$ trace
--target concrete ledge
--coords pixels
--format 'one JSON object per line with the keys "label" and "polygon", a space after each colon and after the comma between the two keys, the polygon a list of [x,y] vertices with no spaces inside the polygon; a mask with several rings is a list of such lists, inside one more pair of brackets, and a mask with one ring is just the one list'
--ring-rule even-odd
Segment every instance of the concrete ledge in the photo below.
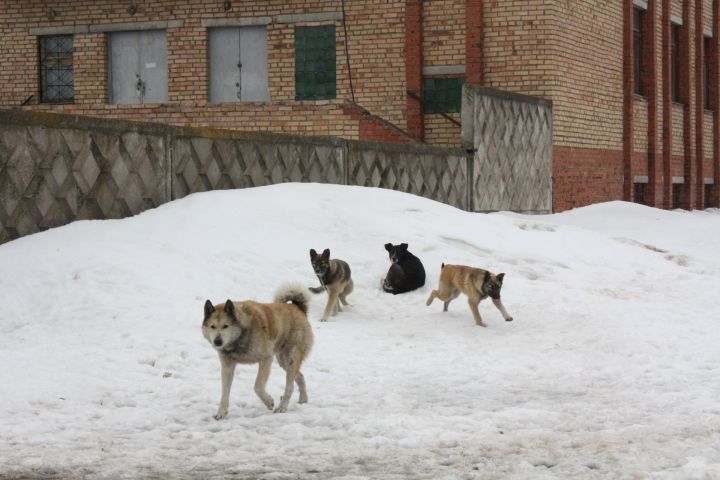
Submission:
{"label": "concrete ledge", "polygon": [[706,27],[703,31],[704,37],[711,38],[713,38],[713,30],[710,28]]}
{"label": "concrete ledge", "polygon": [[201,19],[201,26],[205,28],[224,27],[261,26],[267,25],[272,22],[272,18],[268,16],[262,16],[258,17],[248,17],[226,18],[211,18]]}
{"label": "concrete ledge", "polygon": [[422,75],[435,75],[458,74],[465,74],[465,65],[448,65],[444,66],[437,66],[423,67]]}
{"label": "concrete ledge", "polygon": [[170,28],[181,28],[184,24],[184,20],[175,20],[171,21],[161,21],[139,22],[134,22],[110,24],[89,25],[89,31],[93,33],[127,31],[150,30],[162,30]]}
{"label": "concrete ledge", "polygon": [[674,14],[671,14],[671,23],[677,25],[681,26],[683,25],[683,21],[682,17],[679,16]]}
{"label": "concrete ledge", "polygon": [[649,181],[649,177],[646,175],[638,175],[634,176],[634,183],[638,183],[647,184]]}
{"label": "concrete ledge", "polygon": [[714,184],[714,178],[712,177],[705,177],[704,180],[704,184],[706,185],[710,185]]}
{"label": "concrete ledge", "polygon": [[473,90],[482,95],[528,103],[552,107],[552,101],[538,97],[537,97],[504,91],[492,88],[479,86],[466,83],[463,87],[463,92]]}
{"label": "concrete ledge", "polygon": [[648,5],[646,0],[633,0],[633,5],[644,10],[646,10],[648,9]]}
{"label": "concrete ledge", "polygon": [[672,184],[684,184],[684,177],[680,176],[673,176],[672,179]]}
{"label": "concrete ledge", "polygon": [[298,14],[276,15],[276,23],[291,23],[304,22],[335,21],[339,21],[343,20],[343,16],[342,12],[322,12],[320,13]]}
{"label": "concrete ledge", "polygon": [[73,34],[88,33],[89,29],[87,25],[73,25],[69,26],[45,27],[32,27],[28,29],[28,34],[34,36],[57,35],[64,35]]}

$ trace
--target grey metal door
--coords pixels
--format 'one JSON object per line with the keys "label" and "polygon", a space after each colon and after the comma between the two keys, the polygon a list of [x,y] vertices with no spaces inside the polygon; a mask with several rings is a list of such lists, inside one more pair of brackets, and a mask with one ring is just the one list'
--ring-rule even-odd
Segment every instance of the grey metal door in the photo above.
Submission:
{"label": "grey metal door", "polygon": [[209,30],[209,57],[210,69],[209,96],[211,102],[250,101],[267,101],[269,97],[267,67],[267,35],[265,26],[241,27],[213,28]]}
{"label": "grey metal door", "polygon": [[115,32],[109,34],[108,42],[110,66],[109,70],[110,102],[120,104],[145,103],[162,103],[167,101],[167,53],[165,32],[161,30],[143,31]]}
{"label": "grey metal door", "polygon": [[142,82],[142,94],[141,103],[162,103],[167,102],[167,84],[168,80],[167,71],[167,53],[165,30],[139,31],[140,41],[140,78]]}

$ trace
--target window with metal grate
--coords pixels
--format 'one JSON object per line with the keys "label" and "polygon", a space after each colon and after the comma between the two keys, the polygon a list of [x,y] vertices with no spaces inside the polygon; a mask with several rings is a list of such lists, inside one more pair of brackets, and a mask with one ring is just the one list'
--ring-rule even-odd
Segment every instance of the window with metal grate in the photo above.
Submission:
{"label": "window with metal grate", "polygon": [[336,50],[335,25],[328,26],[300,27],[295,27],[295,66],[296,100],[320,100],[336,98]]}
{"label": "window with metal grate", "polygon": [[73,35],[62,35],[60,36],[48,36],[40,37],[40,60],[41,90],[40,94],[42,103],[74,103],[73,52]]}

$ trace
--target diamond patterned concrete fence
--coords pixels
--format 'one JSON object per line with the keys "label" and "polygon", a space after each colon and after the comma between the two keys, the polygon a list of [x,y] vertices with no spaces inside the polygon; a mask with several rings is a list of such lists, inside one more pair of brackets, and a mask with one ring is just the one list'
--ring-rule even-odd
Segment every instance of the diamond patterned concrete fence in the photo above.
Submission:
{"label": "diamond patterned concrete fence", "polygon": [[472,210],[477,211],[493,211],[506,210],[531,213],[548,213],[552,211],[552,104],[548,101],[466,84],[463,89],[462,122],[463,145],[475,150],[472,177]]}
{"label": "diamond patterned concrete fence", "polygon": [[412,193],[468,209],[470,198],[470,160],[463,150],[437,148],[415,145],[398,145],[269,134],[260,134],[189,128],[23,111],[0,111],[0,243],[80,219],[123,218],[194,192],[221,189],[253,187],[283,182],[315,182],[383,187]]}

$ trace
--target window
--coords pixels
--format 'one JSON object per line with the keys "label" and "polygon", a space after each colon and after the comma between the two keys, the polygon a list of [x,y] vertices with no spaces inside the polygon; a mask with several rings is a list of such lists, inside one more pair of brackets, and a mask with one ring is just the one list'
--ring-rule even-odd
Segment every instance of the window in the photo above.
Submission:
{"label": "window", "polygon": [[681,68],[681,31],[682,27],[678,25],[673,24],[671,28],[671,84],[672,102],[683,103],[683,98],[681,90],[681,80],[680,76]]}
{"label": "window", "polygon": [[439,113],[459,113],[461,109],[461,105],[462,87],[465,79],[461,77],[455,78],[426,78],[423,80],[424,102],[424,113],[428,114]]}
{"label": "window", "polygon": [[167,102],[167,59],[166,38],[164,30],[148,30],[146,31],[137,31],[115,32],[108,34],[109,64],[109,97],[111,102],[117,104],[160,103]]}
{"label": "window", "polygon": [[296,100],[311,100],[332,99],[336,98],[336,52],[335,25],[330,26],[308,27],[295,27],[295,66]]}
{"label": "window", "polygon": [[704,186],[704,208],[712,208],[715,203],[713,196],[713,187],[714,185],[710,183],[706,183]]}
{"label": "window", "polygon": [[647,204],[645,199],[646,187],[646,183],[635,182],[634,185],[634,202],[641,204]]}
{"label": "window", "polygon": [[713,53],[714,51],[712,39],[711,37],[704,37],[703,46],[704,58],[703,67],[704,105],[706,110],[714,110],[715,99],[714,98],[715,84],[714,80],[715,76],[714,72],[716,67]]}
{"label": "window", "polygon": [[637,8],[633,9],[633,65],[634,87],[634,92],[639,95],[645,95],[645,89],[644,82],[645,80],[644,55],[644,41],[643,37],[645,17],[645,11]]}
{"label": "window", "polygon": [[40,49],[41,103],[72,103],[74,99],[73,54],[73,35],[63,35],[61,36],[50,36],[40,37]]}
{"label": "window", "polygon": [[209,98],[211,102],[248,101],[265,101],[269,100],[267,57],[267,35],[265,26],[213,28],[208,31],[209,57]]}
{"label": "window", "polygon": [[683,183],[672,183],[672,209],[676,209],[681,208],[681,204],[683,187]]}

